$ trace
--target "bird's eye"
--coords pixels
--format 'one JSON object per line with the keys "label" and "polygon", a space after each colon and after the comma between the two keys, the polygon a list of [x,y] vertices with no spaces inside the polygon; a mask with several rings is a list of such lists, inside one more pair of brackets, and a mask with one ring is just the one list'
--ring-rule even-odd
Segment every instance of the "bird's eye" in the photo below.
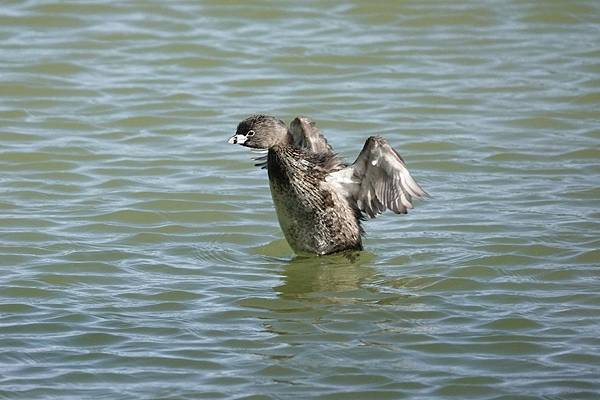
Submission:
{"label": "bird's eye", "polygon": [[255,132],[254,130],[249,130],[246,135],[247,137],[254,136]]}

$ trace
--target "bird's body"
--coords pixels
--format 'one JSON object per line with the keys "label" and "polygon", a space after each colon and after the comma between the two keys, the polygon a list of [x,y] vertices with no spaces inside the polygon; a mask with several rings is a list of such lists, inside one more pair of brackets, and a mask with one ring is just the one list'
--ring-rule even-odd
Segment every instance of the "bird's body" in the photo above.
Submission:
{"label": "bird's body", "polygon": [[362,250],[361,237],[362,231],[359,218],[359,210],[352,206],[348,199],[336,192],[332,184],[326,181],[328,174],[341,166],[334,157],[318,155],[289,145],[270,148],[267,157],[267,167],[271,191],[280,225],[288,242],[297,253],[307,253],[326,254],[349,249]]}
{"label": "bird's body", "polygon": [[266,157],[261,159],[259,165],[267,168],[272,196],[280,225],[288,242],[294,251],[301,254],[306,253],[322,255],[347,250],[362,250],[362,233],[361,220],[367,216],[372,217],[388,208],[397,213],[406,213],[407,208],[412,208],[411,197],[422,197],[426,194],[408,173],[399,154],[392,149],[383,138],[375,136],[369,138],[355,163],[348,165],[338,158],[312,121],[303,117],[296,118],[288,129],[282,121],[263,115],[254,115],[241,122],[236,133],[228,142],[249,147],[268,150]]}

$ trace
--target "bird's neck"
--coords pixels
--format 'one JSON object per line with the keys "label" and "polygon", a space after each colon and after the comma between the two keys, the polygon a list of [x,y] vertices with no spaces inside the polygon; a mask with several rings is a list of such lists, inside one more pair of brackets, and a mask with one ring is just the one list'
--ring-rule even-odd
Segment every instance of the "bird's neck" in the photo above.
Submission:
{"label": "bird's neck", "polygon": [[286,135],[282,137],[279,141],[270,147],[269,150],[273,150],[275,152],[279,152],[284,151],[285,148],[289,146],[293,146],[293,137],[289,131],[287,131]]}

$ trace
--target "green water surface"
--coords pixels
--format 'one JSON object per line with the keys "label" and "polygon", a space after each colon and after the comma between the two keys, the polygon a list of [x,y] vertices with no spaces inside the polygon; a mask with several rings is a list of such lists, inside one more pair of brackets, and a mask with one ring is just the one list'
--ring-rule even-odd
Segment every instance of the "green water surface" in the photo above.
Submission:
{"label": "green water surface", "polygon": [[[599,399],[600,390],[600,1],[243,1],[26,1],[4,1],[0,6],[0,399],[53,399]],[[242,117],[261,111],[289,121],[297,115],[312,116],[339,154],[352,161],[369,135],[383,134],[405,159],[414,176],[433,197],[404,216],[386,214],[366,223],[365,251],[350,257],[297,258],[282,238],[269,193],[265,170],[256,169],[247,150],[225,143]]]}

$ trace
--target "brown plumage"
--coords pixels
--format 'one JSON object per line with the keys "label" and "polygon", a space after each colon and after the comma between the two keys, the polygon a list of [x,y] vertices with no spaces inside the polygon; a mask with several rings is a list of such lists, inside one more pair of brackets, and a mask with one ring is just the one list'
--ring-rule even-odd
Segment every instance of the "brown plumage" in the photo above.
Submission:
{"label": "brown plumage", "polygon": [[372,218],[387,209],[400,213],[406,213],[412,206],[412,197],[421,198],[427,196],[426,192],[418,185],[407,170],[403,158],[380,136],[369,137],[357,159],[352,165],[348,165],[338,158],[326,140],[310,119],[303,117],[294,118],[288,129],[283,122],[273,117],[262,115],[253,115],[239,123],[236,134],[229,139],[230,143],[268,151],[266,157],[260,158],[258,165],[267,168],[272,195],[280,225],[289,244],[298,253],[327,254],[347,250],[362,250],[362,233],[361,220],[367,216]]}

